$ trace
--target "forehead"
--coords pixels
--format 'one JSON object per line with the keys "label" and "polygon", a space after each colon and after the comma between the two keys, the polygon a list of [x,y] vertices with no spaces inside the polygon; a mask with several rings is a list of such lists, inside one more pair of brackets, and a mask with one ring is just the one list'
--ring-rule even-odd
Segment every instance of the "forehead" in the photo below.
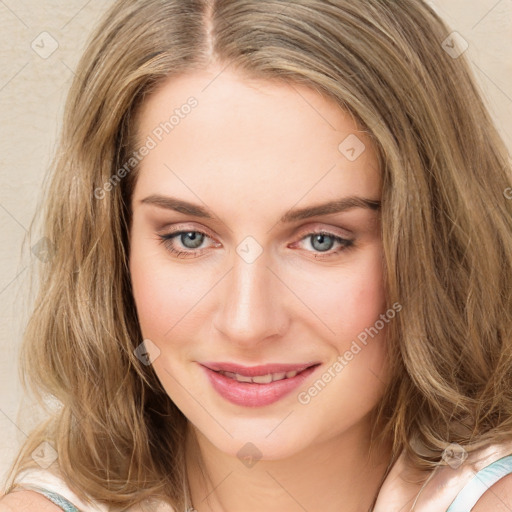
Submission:
{"label": "forehead", "polygon": [[374,148],[366,134],[360,131],[353,119],[332,100],[305,86],[264,80],[250,80],[230,71],[207,70],[169,78],[145,101],[139,113],[136,129],[140,146],[151,140],[152,148],[142,160],[136,188],[137,195],[166,191],[175,195],[177,190],[191,199],[201,193],[226,204],[234,191],[248,203],[257,203],[259,198],[264,197],[277,203],[294,204],[306,195],[309,203],[338,198],[342,195],[357,194],[376,199],[380,198],[380,173]]}

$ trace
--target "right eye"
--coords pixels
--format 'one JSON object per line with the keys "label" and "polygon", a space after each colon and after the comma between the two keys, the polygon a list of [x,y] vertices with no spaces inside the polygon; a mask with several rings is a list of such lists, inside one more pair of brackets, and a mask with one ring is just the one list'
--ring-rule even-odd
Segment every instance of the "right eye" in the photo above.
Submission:
{"label": "right eye", "polygon": [[172,233],[163,235],[158,235],[161,242],[169,252],[179,258],[194,257],[198,256],[203,251],[198,249],[207,238],[211,238],[206,233],[195,230],[182,230],[180,231],[176,231]]}

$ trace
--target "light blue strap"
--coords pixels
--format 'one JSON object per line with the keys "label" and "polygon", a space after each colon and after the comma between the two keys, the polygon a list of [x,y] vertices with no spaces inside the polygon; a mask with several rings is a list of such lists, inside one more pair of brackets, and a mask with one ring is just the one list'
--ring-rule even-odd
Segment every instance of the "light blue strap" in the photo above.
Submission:
{"label": "light blue strap", "polygon": [[485,492],[494,484],[503,477],[512,473],[512,454],[499,459],[480,470],[475,475],[463,488],[458,494],[446,512],[466,512],[470,511]]}
{"label": "light blue strap", "polygon": [[70,502],[65,498],[59,494],[49,490],[32,486],[31,485],[30,489],[44,495],[56,505],[60,507],[64,512],[79,512],[81,511],[77,508]]}

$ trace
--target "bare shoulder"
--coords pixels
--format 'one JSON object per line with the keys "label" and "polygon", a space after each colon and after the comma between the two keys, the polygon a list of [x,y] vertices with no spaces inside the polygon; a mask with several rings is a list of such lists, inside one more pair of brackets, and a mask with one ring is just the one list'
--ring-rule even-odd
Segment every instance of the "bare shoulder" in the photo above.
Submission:
{"label": "bare shoulder", "polygon": [[5,495],[0,497],[0,512],[62,512],[62,509],[57,506],[43,495],[34,491],[24,489],[11,492]]}
{"label": "bare shoulder", "polygon": [[478,501],[471,511],[473,512],[510,512],[512,509],[512,473],[499,480],[486,491]]}

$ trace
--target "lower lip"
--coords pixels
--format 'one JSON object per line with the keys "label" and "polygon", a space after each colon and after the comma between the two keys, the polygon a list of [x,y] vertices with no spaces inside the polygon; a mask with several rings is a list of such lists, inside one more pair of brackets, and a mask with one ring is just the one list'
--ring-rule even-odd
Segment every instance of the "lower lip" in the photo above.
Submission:
{"label": "lower lip", "polygon": [[292,378],[287,378],[266,384],[251,383],[239,382],[203,366],[213,387],[222,397],[234,404],[247,407],[259,407],[272,404],[289,394],[298,387],[320,366],[316,365],[301,372]]}

